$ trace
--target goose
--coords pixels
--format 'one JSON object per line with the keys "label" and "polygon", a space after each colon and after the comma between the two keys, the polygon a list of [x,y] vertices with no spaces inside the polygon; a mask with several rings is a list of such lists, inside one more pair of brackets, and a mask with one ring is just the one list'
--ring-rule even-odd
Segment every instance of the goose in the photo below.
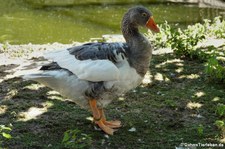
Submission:
{"label": "goose", "polygon": [[111,121],[107,121],[104,112],[104,108],[113,100],[118,99],[119,96],[140,85],[149,67],[152,54],[152,47],[148,39],[139,32],[139,26],[146,27],[154,32],[159,32],[159,29],[154,21],[152,13],[146,8],[142,6],[137,6],[129,9],[124,15],[121,25],[121,30],[126,42],[125,43],[119,42],[105,43],[107,42],[89,43],[61,50],[50,52],[44,55],[45,58],[51,61],[47,64],[43,65],[37,73],[24,75],[23,78],[27,80],[33,80],[43,84],[57,91],[62,95],[72,100],[79,106],[92,112],[94,121],[96,125],[107,134],[111,135],[122,126],[121,121],[117,120]]}

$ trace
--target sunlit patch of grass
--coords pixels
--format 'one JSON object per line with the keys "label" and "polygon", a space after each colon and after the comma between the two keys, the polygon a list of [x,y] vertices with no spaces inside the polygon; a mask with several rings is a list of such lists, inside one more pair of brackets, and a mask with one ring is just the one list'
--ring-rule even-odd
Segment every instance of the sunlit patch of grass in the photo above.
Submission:
{"label": "sunlit patch of grass", "polygon": [[198,109],[202,107],[203,105],[204,104],[194,102],[190,102],[187,104],[187,108],[192,109]]}
{"label": "sunlit patch of grass", "polygon": [[219,140],[221,143],[225,143],[225,138],[223,138]]}
{"label": "sunlit patch of grass", "polygon": [[35,107],[32,107],[27,110],[29,111],[18,113],[18,118],[19,116],[18,121],[27,121],[32,119],[36,119],[36,117],[48,111],[46,110],[48,109],[44,109]]}
{"label": "sunlit patch of grass", "polygon": [[0,105],[0,115],[5,113],[7,111],[8,107],[5,105]]}
{"label": "sunlit patch of grass", "polygon": [[39,105],[40,106],[42,107],[30,107],[27,111],[18,113],[18,121],[28,121],[32,119],[38,119],[36,118],[49,110],[47,109],[53,106],[53,103],[51,102],[46,102]]}
{"label": "sunlit patch of grass", "polygon": [[182,75],[178,77],[181,79],[185,78],[190,79],[196,79],[200,78],[200,75],[196,74],[192,74],[188,75]]}
{"label": "sunlit patch of grass", "polygon": [[22,88],[25,89],[36,90],[40,90],[38,89],[45,87],[44,85],[35,83],[36,84],[31,84],[24,87]]}
{"label": "sunlit patch of grass", "polygon": [[179,59],[175,59],[177,58],[171,60],[167,60],[164,62],[160,63],[154,66],[157,68],[160,68],[169,64],[175,64],[177,66],[184,66],[183,62],[185,62],[183,60]]}
{"label": "sunlit patch of grass", "polygon": [[176,69],[175,72],[180,73],[185,69],[181,67],[181,68]]}
{"label": "sunlit patch of grass", "polygon": [[169,78],[162,74],[157,72],[154,76],[153,74],[153,78],[158,81],[164,81],[169,82],[171,80]]}
{"label": "sunlit patch of grass", "polygon": [[60,96],[48,95],[50,96],[47,96],[48,99],[57,100],[63,100],[65,99]]}
{"label": "sunlit patch of grass", "polygon": [[200,97],[204,96],[206,94],[204,92],[200,91],[199,91],[195,93],[195,96],[199,98]]}
{"label": "sunlit patch of grass", "polygon": [[215,102],[220,101],[220,97],[215,97],[211,100]]}
{"label": "sunlit patch of grass", "polygon": [[5,99],[10,99],[14,96],[17,95],[18,91],[17,89],[13,89],[11,90],[6,94]]}
{"label": "sunlit patch of grass", "polygon": [[51,90],[47,92],[47,95],[59,95],[61,94],[56,91],[52,90]]}
{"label": "sunlit patch of grass", "polygon": [[47,92],[47,98],[53,100],[58,100],[65,101],[65,100],[58,92],[51,90]]}

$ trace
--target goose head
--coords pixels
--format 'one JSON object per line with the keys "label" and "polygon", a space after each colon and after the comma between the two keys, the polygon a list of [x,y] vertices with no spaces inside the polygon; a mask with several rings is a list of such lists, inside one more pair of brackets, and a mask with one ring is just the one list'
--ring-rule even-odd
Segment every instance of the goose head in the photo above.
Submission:
{"label": "goose head", "polygon": [[142,6],[139,6],[131,8],[126,12],[122,21],[122,29],[127,31],[125,31],[126,34],[126,32],[128,33],[132,31],[138,31],[138,27],[141,26],[146,27],[152,31],[157,33],[158,31],[159,33],[159,29],[156,24],[153,18],[153,16],[151,12],[149,10]]}

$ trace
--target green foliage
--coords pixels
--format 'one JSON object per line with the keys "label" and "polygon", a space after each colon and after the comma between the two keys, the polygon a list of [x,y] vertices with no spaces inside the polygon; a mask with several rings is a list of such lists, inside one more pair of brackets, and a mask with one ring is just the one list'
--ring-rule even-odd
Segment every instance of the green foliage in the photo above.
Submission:
{"label": "green foliage", "polygon": [[225,23],[224,19],[222,22],[221,17],[216,17],[213,21],[212,25],[207,25],[210,23],[206,24],[205,22],[206,27],[208,27],[207,29],[209,30],[206,30],[210,33],[207,33],[211,36],[214,36],[218,38],[225,38]]}
{"label": "green foliage", "polygon": [[225,125],[224,126],[224,121],[218,120],[217,121],[216,119],[215,124],[219,129],[223,129]]}
{"label": "green foliage", "polygon": [[212,78],[210,79],[215,79],[221,81],[221,82],[225,82],[225,67],[219,63],[219,61],[215,58],[217,57],[212,57],[208,59],[206,65],[206,73]]}
{"label": "green foliage", "polygon": [[223,104],[218,104],[216,108],[216,114],[220,116],[220,117],[225,116],[225,105]]}
{"label": "green foliage", "polygon": [[1,147],[1,146],[4,140],[9,139],[13,138],[12,137],[10,134],[10,131],[13,130],[9,127],[4,126],[6,125],[0,125],[0,149]]}
{"label": "green foliage", "polygon": [[212,24],[210,20],[204,20],[204,24],[197,23],[194,25],[190,25],[185,29],[183,30],[179,28],[175,29],[173,28],[166,22],[160,26],[160,33],[156,34],[149,33],[147,36],[154,43],[157,48],[161,47],[162,48],[171,48],[178,57],[187,57],[193,59],[198,59],[201,61],[206,62],[206,73],[210,76],[209,78],[213,80],[217,80],[220,82],[225,82],[225,51],[224,44],[222,47],[216,48],[214,46],[202,47],[198,47],[198,44],[205,39],[210,37],[215,38],[225,38],[225,20],[222,21],[220,17],[216,17],[212,22]]}
{"label": "green foliage", "polygon": [[86,134],[82,133],[81,132],[80,130],[76,129],[74,130],[66,130],[68,131],[64,132],[64,136],[62,141],[62,145],[63,144],[65,148],[69,148],[78,149],[89,148],[91,144],[92,140],[90,136]]}
{"label": "green foliage", "polygon": [[221,133],[220,135],[223,139],[225,136],[225,125],[223,120],[216,120],[214,124],[220,131],[221,129]]}
{"label": "green foliage", "polygon": [[200,124],[199,126],[198,124],[197,131],[199,136],[202,136],[204,132],[204,128],[202,124]]}
{"label": "green foliage", "polygon": [[173,100],[168,99],[163,102],[169,107],[173,109],[175,109],[177,106],[176,102]]}
{"label": "green foliage", "polygon": [[224,137],[225,133],[225,127],[224,123],[225,109],[225,105],[220,103],[217,105],[215,112],[216,112],[216,113],[220,118],[220,120],[216,120],[214,124],[215,124],[216,127],[220,130],[221,130],[221,135],[224,139],[225,135]]}
{"label": "green foliage", "polygon": [[0,125],[0,133],[2,136],[3,137],[7,139],[11,139],[12,138],[10,134],[9,133],[12,129],[9,127],[4,126],[6,125]]}
{"label": "green foliage", "polygon": [[151,32],[147,33],[150,34],[146,36],[151,38],[148,39],[152,41],[153,41],[154,45],[159,48],[160,47],[170,47],[171,45],[172,36],[175,31],[168,23],[167,20],[165,23],[159,26],[160,30],[160,32],[156,34],[154,34]]}
{"label": "green foliage", "polygon": [[172,37],[173,37],[171,44],[171,48],[173,49],[175,54],[181,57],[182,56],[188,56],[192,58],[195,56],[196,46],[198,43],[198,42],[203,40],[204,39],[205,39],[204,31],[204,27],[200,24],[198,23],[192,26],[187,26],[189,27],[185,30],[177,29],[179,30],[175,32]]}
{"label": "green foliage", "polygon": [[8,48],[9,44],[7,42],[3,44],[2,43],[2,48],[0,48],[0,53],[3,53],[8,52]]}

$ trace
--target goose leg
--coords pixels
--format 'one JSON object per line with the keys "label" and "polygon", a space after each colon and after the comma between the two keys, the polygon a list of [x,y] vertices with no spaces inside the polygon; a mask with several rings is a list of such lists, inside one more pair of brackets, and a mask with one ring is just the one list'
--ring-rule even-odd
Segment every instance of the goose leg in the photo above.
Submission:
{"label": "goose leg", "polygon": [[96,124],[106,133],[110,135],[113,135],[113,133],[115,130],[111,128],[110,127],[105,125],[103,122],[102,116],[101,115],[97,107],[97,103],[96,99],[90,99],[89,102],[90,107],[93,114],[94,119]]}
{"label": "goose leg", "polygon": [[117,120],[113,121],[107,121],[103,110],[102,108],[97,109],[99,110],[100,115],[103,122],[103,124],[104,124],[109,127],[112,128],[117,128],[121,127],[121,121]]}

